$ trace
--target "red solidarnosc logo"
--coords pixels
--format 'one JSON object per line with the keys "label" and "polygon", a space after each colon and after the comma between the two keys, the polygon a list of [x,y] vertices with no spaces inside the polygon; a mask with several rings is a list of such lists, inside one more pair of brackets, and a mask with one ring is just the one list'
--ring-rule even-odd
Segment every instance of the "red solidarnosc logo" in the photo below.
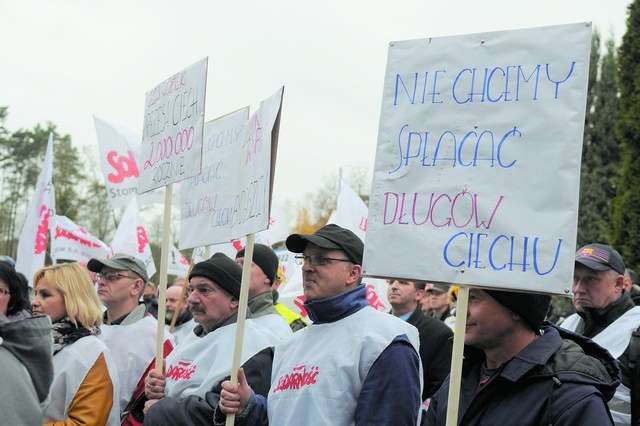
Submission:
{"label": "red solidarnosc logo", "polygon": [[189,380],[196,371],[196,364],[192,362],[179,361],[177,365],[171,365],[169,366],[166,374],[166,378],[176,380]]}
{"label": "red solidarnosc logo", "polygon": [[307,366],[305,364],[294,367],[292,372],[281,376],[278,380],[278,385],[273,391],[274,394],[279,391],[292,390],[296,390],[306,386],[314,385],[317,381],[316,379],[319,374],[319,366],[312,366],[307,371]]}
{"label": "red solidarnosc logo", "polygon": [[121,183],[125,178],[132,177],[139,177],[139,172],[132,150],[127,151],[128,156],[118,156],[117,151],[110,151],[107,155],[107,160],[117,173],[109,173],[107,176],[108,181],[112,183]]}
{"label": "red solidarnosc logo", "polygon": [[235,240],[231,242],[234,249],[238,252],[243,249],[243,248],[242,244],[240,240]]}
{"label": "red solidarnosc logo", "polygon": [[138,253],[143,253],[145,247],[148,242],[148,240],[145,229],[141,226],[137,226],[138,247]]}
{"label": "red solidarnosc logo", "polygon": [[305,295],[300,295],[293,300],[293,302],[299,310],[301,316],[303,317],[307,317],[308,315],[307,311],[306,310],[303,305],[306,300],[307,299],[303,296]]}
{"label": "red solidarnosc logo", "polygon": [[39,215],[40,219],[38,227],[35,241],[34,252],[38,255],[42,253],[46,250],[47,242],[47,233],[49,226],[49,220],[51,212],[49,208],[45,205],[42,205],[40,209]]}

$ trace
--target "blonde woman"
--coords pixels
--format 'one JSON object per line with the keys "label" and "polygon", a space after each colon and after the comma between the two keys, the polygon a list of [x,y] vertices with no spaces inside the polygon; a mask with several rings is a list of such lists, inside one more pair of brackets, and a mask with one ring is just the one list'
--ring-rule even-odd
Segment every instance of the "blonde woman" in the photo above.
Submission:
{"label": "blonde woman", "polygon": [[46,425],[64,425],[75,424],[98,425],[119,425],[119,409],[115,368],[112,364],[110,351],[97,336],[102,319],[101,305],[87,271],[77,263],[63,263],[49,266],[36,271],[33,279],[35,295],[32,305],[34,314],[47,314],[53,323],[54,351],[53,361],[54,377],[50,390],[50,403],[45,412],[44,419]]}

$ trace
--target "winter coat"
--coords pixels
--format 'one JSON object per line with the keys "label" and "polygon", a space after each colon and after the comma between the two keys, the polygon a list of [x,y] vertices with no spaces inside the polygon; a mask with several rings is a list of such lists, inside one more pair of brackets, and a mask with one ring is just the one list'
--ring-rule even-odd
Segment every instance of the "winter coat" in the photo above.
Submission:
{"label": "winter coat", "polygon": [[[459,404],[458,425],[501,425],[516,424],[520,426],[533,425],[609,425],[613,424],[606,402],[612,397],[619,382],[619,369],[615,360],[603,349],[587,338],[546,323],[541,337],[529,345],[513,358],[502,366],[481,389],[477,391],[480,375],[480,369],[484,362],[484,353],[471,348],[465,348]],[[432,399],[426,418],[426,425],[445,425],[449,382],[448,378]]]}

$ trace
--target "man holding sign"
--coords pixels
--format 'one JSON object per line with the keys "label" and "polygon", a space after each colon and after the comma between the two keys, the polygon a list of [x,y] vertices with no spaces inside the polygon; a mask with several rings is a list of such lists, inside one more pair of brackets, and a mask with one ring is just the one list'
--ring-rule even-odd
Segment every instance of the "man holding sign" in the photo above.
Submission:
{"label": "man holding sign", "polygon": [[[580,424],[608,425],[613,424],[607,405],[617,386],[619,370],[614,359],[602,348],[586,338],[543,322],[550,302],[550,295],[490,290],[470,289],[465,336],[465,351],[459,400],[458,424],[471,425],[506,425],[510,424],[527,425],[576,425]],[[432,399],[427,414],[427,425],[445,425],[449,384],[448,378]]]}
{"label": "man holding sign", "polygon": [[292,234],[286,240],[287,249],[295,253],[301,253],[305,307],[314,324],[298,331],[275,347],[270,389],[267,398],[254,394],[248,384],[242,369],[238,373],[238,387],[227,381],[223,383],[219,408],[215,420],[220,420],[220,413],[235,414],[238,422],[255,425],[330,424],[334,425],[397,424],[407,425],[416,424],[421,403],[422,376],[418,349],[419,343],[417,330],[403,320],[372,309],[366,299],[366,289],[361,283],[363,243],[353,232],[330,223],[310,235]]}

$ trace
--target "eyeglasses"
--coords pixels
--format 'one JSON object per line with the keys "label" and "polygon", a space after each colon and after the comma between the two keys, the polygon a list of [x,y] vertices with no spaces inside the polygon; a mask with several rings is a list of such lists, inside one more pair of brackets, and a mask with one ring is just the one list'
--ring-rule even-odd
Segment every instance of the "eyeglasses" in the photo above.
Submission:
{"label": "eyeglasses", "polygon": [[101,280],[103,279],[106,281],[112,282],[122,278],[136,279],[136,277],[131,277],[131,276],[112,271],[107,271],[109,272],[99,272],[94,275],[94,279],[96,282]]}
{"label": "eyeglasses", "polygon": [[10,290],[4,288],[0,288],[0,294],[3,295],[10,295]]}
{"label": "eyeglasses", "polygon": [[204,286],[197,287],[187,286],[187,287],[186,291],[188,296],[190,296],[195,292],[197,291],[201,296],[206,298],[207,297],[211,295],[215,290],[214,289],[210,287]]}
{"label": "eyeglasses", "polygon": [[298,255],[294,256],[295,262],[298,265],[307,264],[311,266],[323,266],[328,264],[333,261],[348,262],[352,261],[348,259],[343,259],[327,257],[322,256],[318,255]]}

